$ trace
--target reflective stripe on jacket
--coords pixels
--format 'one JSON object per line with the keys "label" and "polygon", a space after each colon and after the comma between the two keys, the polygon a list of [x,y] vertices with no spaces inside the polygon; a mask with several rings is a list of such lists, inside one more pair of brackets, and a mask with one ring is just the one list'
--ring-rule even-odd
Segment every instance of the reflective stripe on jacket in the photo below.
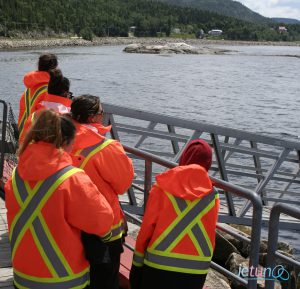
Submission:
{"label": "reflective stripe on jacket", "polygon": [[[14,218],[10,227],[10,238],[13,260],[18,247],[22,241],[26,231],[30,231],[33,237],[35,244],[47,267],[53,276],[53,280],[45,280],[45,278],[37,278],[32,282],[32,276],[20,273],[16,269],[14,273],[15,279],[14,281],[18,287],[40,288],[50,288],[55,285],[57,289],[57,280],[62,288],[69,288],[70,284],[83,287],[87,285],[88,281],[87,271],[86,269],[79,273],[80,278],[73,273],[63,254],[58,247],[54,237],[48,227],[42,213],[43,207],[56,189],[67,179],[74,174],[80,171],[80,170],[71,166],[68,166],[50,176],[46,180],[39,182],[32,190],[29,186],[28,183],[22,180],[19,175],[17,170],[14,170],[12,178],[13,190],[15,196],[21,209],[18,214]],[[59,280],[66,277],[69,280]]]}
{"label": "reflective stripe on jacket", "polygon": [[215,233],[219,203],[219,197],[216,191],[213,190],[211,182],[205,169],[197,165],[188,165],[174,168],[156,177],[157,183],[151,190],[140,232],[137,239],[133,262],[134,266],[142,266],[145,264],[153,268],[177,272],[195,274],[207,274],[215,245]]}
{"label": "reflective stripe on jacket", "polygon": [[40,142],[29,145],[20,157],[19,164],[12,177],[5,186],[7,215],[12,252],[12,257],[15,285],[20,288],[79,288],[84,288],[88,283],[88,263],[84,256],[84,251],[81,241],[81,230],[105,238],[111,234],[113,215],[110,206],[85,173],[81,170],[72,166],[72,160],[68,154],[47,143]]}
{"label": "reflective stripe on jacket", "polygon": [[44,71],[34,71],[27,73],[24,77],[23,81],[26,87],[25,91],[22,95],[20,99],[19,106],[19,113],[18,122],[19,132],[21,133],[23,129],[25,123],[30,114],[36,110],[38,103],[42,101],[44,97],[47,92],[47,88],[50,77],[49,73]]}
{"label": "reflective stripe on jacket", "polygon": [[114,219],[112,230],[112,238],[108,241],[114,241],[121,238],[127,229],[127,225],[124,216],[124,214],[119,204],[118,195],[125,193],[130,186],[134,175],[132,162],[127,156],[122,146],[118,141],[110,139],[106,139],[101,135],[93,130],[99,126],[96,126],[91,129],[92,124],[88,125],[78,124],[77,122],[76,127],[77,131],[75,141],[73,147],[73,154],[81,159],[75,165],[83,169],[95,184],[99,190],[105,197],[113,209]]}
{"label": "reflective stripe on jacket", "polygon": [[[24,97],[25,109],[22,115],[20,115],[20,122],[18,123],[19,133],[21,135],[26,121],[29,116],[33,111],[32,107],[33,108],[34,107],[36,103],[40,101],[42,95],[44,95],[47,91],[47,85],[43,85],[34,90],[29,88],[27,88],[24,94]],[[32,94],[32,90],[34,91]]]}

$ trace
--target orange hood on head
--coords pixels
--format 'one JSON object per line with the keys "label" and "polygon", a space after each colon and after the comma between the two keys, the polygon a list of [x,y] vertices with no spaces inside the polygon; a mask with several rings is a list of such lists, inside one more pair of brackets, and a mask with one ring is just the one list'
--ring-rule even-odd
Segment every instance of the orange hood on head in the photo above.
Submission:
{"label": "orange hood on head", "polygon": [[188,200],[194,200],[203,197],[211,192],[213,188],[212,183],[207,172],[204,168],[199,165],[192,164],[192,165],[183,166],[179,166],[157,176],[156,177],[157,185],[164,191],[168,192],[176,197],[182,198]]}
{"label": "orange hood on head", "polygon": [[44,71],[33,71],[31,72],[30,72],[25,75],[23,80],[24,84],[27,88],[31,88],[36,86],[44,84],[48,84],[50,77],[49,73]]}
{"label": "orange hood on head", "polygon": [[29,181],[36,181],[45,179],[57,171],[69,165],[72,165],[72,160],[68,153],[60,149],[55,148],[53,145],[45,142],[38,142],[27,145],[28,146],[19,158],[18,171],[22,179]]}

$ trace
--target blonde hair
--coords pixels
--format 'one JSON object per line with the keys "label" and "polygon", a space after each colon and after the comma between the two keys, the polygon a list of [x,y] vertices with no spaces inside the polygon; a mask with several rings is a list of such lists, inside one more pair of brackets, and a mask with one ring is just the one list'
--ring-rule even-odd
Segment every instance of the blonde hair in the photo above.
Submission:
{"label": "blonde hair", "polygon": [[33,142],[43,141],[52,144],[57,148],[60,148],[64,145],[68,145],[74,138],[76,130],[75,127],[70,118],[64,115],[60,115],[53,110],[44,109],[46,110],[41,111],[38,116],[31,128],[26,135],[24,141],[20,147],[18,152],[18,156],[22,154],[30,143]]}

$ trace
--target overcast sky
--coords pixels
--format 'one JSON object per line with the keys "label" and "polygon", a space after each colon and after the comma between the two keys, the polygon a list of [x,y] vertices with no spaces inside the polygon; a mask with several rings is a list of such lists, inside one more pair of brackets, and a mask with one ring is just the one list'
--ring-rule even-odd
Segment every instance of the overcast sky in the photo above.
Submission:
{"label": "overcast sky", "polygon": [[278,17],[291,18],[300,20],[300,0],[238,0],[236,1],[240,2],[252,10],[264,16],[269,17]]}

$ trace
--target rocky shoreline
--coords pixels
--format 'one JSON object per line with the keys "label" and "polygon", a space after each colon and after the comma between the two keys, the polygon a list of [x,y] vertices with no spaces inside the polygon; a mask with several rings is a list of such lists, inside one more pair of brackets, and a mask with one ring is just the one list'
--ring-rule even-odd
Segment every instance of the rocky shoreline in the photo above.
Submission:
{"label": "rocky shoreline", "polygon": [[89,41],[79,38],[74,38],[57,38],[35,39],[20,39],[0,38],[0,49],[3,50],[22,49],[27,48],[49,48],[54,47],[77,46],[85,46],[122,45],[126,45],[134,43],[153,45],[163,45],[169,43],[179,43],[184,42],[190,45],[198,46],[199,45],[219,45],[238,46],[242,45],[249,46],[260,46],[264,45],[273,46],[300,46],[300,42],[261,42],[239,41],[218,40],[200,39],[193,39],[171,38],[146,38],[124,37],[112,37],[94,38],[93,41]]}

